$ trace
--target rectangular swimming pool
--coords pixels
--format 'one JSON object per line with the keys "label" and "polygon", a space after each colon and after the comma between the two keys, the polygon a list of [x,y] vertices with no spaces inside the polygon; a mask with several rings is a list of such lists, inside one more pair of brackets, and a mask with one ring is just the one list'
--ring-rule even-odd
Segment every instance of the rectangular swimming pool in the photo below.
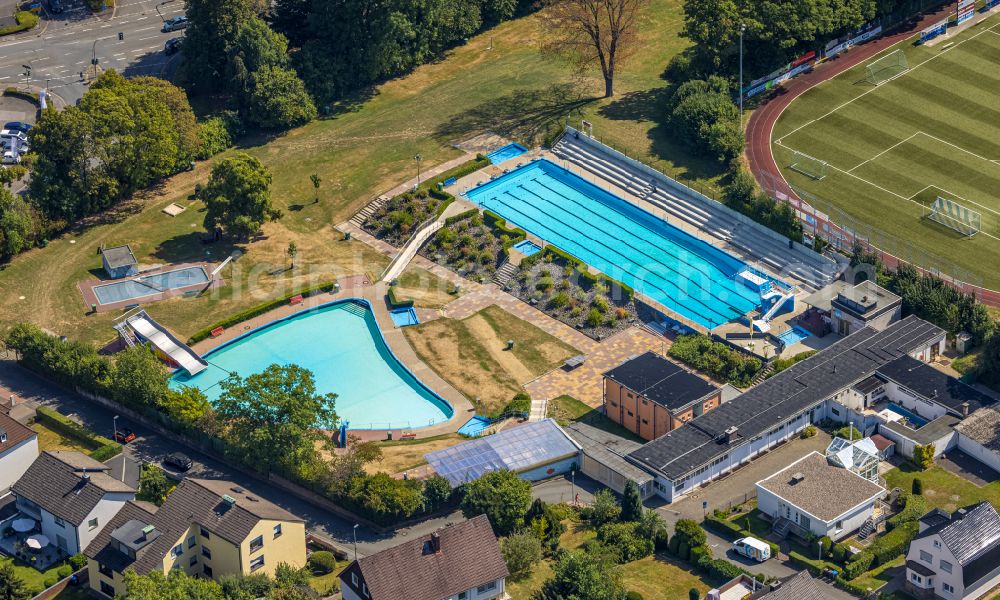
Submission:
{"label": "rectangular swimming pool", "polygon": [[107,284],[95,286],[93,291],[100,305],[138,299],[159,294],[175,289],[193,285],[208,283],[209,276],[203,267],[195,266],[174,270]]}
{"label": "rectangular swimming pool", "polygon": [[738,282],[735,276],[748,267],[742,261],[673,226],[662,219],[590,183],[569,171],[547,160],[538,160],[466,192],[469,200],[567,252],[681,316],[711,329],[748,313],[761,305],[759,294]]}
{"label": "rectangular swimming pool", "polygon": [[517,157],[527,152],[527,148],[517,143],[512,143],[490,152],[486,155],[492,164],[498,164]]}

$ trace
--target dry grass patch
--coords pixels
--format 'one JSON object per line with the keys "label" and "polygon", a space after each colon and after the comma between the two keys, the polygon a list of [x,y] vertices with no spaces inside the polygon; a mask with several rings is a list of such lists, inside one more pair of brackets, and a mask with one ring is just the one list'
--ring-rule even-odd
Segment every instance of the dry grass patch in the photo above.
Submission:
{"label": "dry grass patch", "polygon": [[453,446],[466,440],[457,434],[439,435],[424,440],[384,442],[378,444],[383,455],[381,461],[365,464],[365,470],[371,474],[382,472],[396,474],[416,467],[425,464],[424,454]]}
{"label": "dry grass patch", "polygon": [[[441,319],[402,329],[405,335],[419,357],[442,377],[472,401],[479,412],[490,412],[501,408],[516,394],[522,390],[523,384],[553,368],[578,351],[547,333],[495,306],[491,306],[463,320]],[[514,351],[504,350],[508,339],[516,340]]]}
{"label": "dry grass patch", "polygon": [[452,284],[446,280],[438,277],[429,271],[411,264],[407,267],[399,278],[395,293],[401,298],[412,299],[416,307],[431,308],[442,308],[462,295],[449,293],[453,288]]}

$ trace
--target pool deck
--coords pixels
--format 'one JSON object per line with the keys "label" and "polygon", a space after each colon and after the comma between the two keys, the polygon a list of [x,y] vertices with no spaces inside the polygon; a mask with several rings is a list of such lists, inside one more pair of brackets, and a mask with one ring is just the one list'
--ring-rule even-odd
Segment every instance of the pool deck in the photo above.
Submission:
{"label": "pool deck", "polygon": [[[204,262],[196,262],[165,265],[139,272],[136,276],[114,279],[89,279],[78,282],[77,286],[87,307],[96,306],[96,312],[106,312],[119,310],[132,306],[150,304],[196,291],[200,292],[219,287],[225,283],[220,274],[212,278],[211,274],[216,265]],[[202,267],[210,278],[208,282],[195,284],[171,289],[160,293],[104,304],[100,303],[94,290],[97,287],[127,281],[160,273],[180,270],[193,267]]]}
{"label": "pool deck", "polygon": [[[453,417],[445,423],[420,428],[391,430],[395,439],[405,433],[416,433],[419,438],[455,432],[475,413],[471,404],[465,397],[418,358],[399,327],[393,324],[385,298],[388,286],[381,283],[372,285],[363,275],[340,279],[341,289],[338,293],[323,293],[305,299],[300,304],[282,306],[224,331],[219,337],[203,340],[193,345],[192,350],[202,355],[252,330],[297,313],[339,300],[358,298],[368,301],[387,345],[399,361],[419,380],[450,404],[454,410]],[[364,440],[386,440],[389,430],[351,430],[353,434]]]}

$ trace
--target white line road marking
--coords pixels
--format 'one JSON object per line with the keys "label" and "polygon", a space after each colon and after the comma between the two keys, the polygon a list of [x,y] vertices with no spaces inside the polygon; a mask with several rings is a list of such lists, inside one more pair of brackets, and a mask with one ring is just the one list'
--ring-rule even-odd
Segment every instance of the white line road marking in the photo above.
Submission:
{"label": "white line road marking", "polygon": [[156,39],[160,37],[161,36],[155,35],[154,36],[150,36],[142,38],[139,38],[139,41],[146,41],[152,39]]}

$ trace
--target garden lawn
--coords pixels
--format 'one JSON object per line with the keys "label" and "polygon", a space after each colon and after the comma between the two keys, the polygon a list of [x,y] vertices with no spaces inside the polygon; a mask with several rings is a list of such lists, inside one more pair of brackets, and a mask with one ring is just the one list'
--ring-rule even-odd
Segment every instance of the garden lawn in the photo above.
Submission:
{"label": "garden lawn", "polygon": [[404,271],[399,277],[395,291],[397,297],[414,300],[414,307],[433,308],[441,308],[458,298],[462,294],[453,294],[454,286],[446,280],[439,278],[426,270],[411,264]]}
{"label": "garden lawn", "polygon": [[87,454],[96,449],[96,446],[83,442],[76,438],[66,436],[50,428],[43,423],[36,422],[31,425],[31,429],[37,433],[38,437],[38,446],[40,452],[51,451],[76,451]]}
{"label": "garden lawn", "polygon": [[[342,112],[278,136],[244,140],[242,150],[259,157],[272,172],[274,204],[285,213],[280,221],[265,226],[265,238],[239,247],[247,253],[223,273],[227,286],[200,297],[167,301],[148,306],[151,315],[183,338],[221,318],[298,288],[347,275],[382,271],[388,260],[359,242],[343,242],[336,227],[370,200],[415,175],[414,154],[422,155],[424,170],[460,155],[451,144],[489,130],[523,141],[538,137],[568,116],[592,120],[597,137],[696,186],[717,179],[723,170],[713,162],[690,158],[690,151],[675,145],[666,129],[657,124],[662,112],[665,83],[660,76],[669,59],[689,43],[678,36],[683,20],[680,0],[654,0],[643,15],[640,51],[618,76],[616,98],[594,99],[603,88],[595,72],[578,78],[570,66],[538,52],[538,38],[543,33],[536,15],[505,23],[448,52],[443,58],[380,86]],[[79,233],[65,236],[15,259],[0,274],[0,330],[26,319],[57,333],[98,344],[114,339],[110,324],[116,313],[89,314],[76,285],[99,267],[98,246],[129,243],[142,265],[199,260],[220,261],[234,249],[226,244],[201,245],[203,204],[189,199],[196,183],[206,183],[211,165],[233,151],[170,179],[109,214],[82,224]],[[298,245],[297,270],[288,270],[286,250],[292,240]],[[174,201],[189,208],[175,218],[159,212]],[[309,176],[315,173],[322,178],[318,204]]]}
{"label": "garden lawn", "polygon": [[885,475],[888,488],[898,487],[907,491],[911,490],[913,478],[920,478],[923,483],[923,495],[931,506],[951,512],[960,507],[986,500],[990,501],[995,507],[1000,507],[1000,481],[993,482],[982,487],[978,487],[967,480],[949,472],[937,465],[925,471],[921,472],[906,462],[900,467],[891,470]]}
{"label": "garden lawn", "polygon": [[13,564],[15,573],[19,577],[23,579],[29,590],[36,594],[47,588],[45,581],[48,577],[57,580],[59,579],[56,572],[62,564],[59,564],[43,572],[41,572],[14,559],[5,555],[0,555],[0,564],[9,563]]}
{"label": "garden lawn", "polygon": [[548,402],[548,416],[556,419],[560,424],[564,425],[570,422],[580,421],[607,432],[640,443],[646,443],[643,439],[624,427],[612,421],[596,409],[569,395],[562,395]]}
{"label": "garden lawn", "polygon": [[[522,389],[522,385],[555,367],[579,352],[551,335],[495,306],[490,306],[462,320],[443,318],[404,328],[403,332],[420,359],[472,401],[479,413],[489,413],[500,410]],[[514,350],[505,350],[507,340],[515,340]]]}
{"label": "garden lawn", "polygon": [[889,562],[879,566],[850,581],[854,584],[872,590],[877,590],[884,586],[895,576],[895,572],[889,574],[889,570],[904,564],[907,558],[902,555]]}
{"label": "garden lawn", "polygon": [[628,590],[640,593],[644,600],[675,600],[687,598],[688,591],[692,588],[697,588],[703,597],[710,588],[698,575],[688,569],[660,555],[646,558],[622,565],[623,578]]}

